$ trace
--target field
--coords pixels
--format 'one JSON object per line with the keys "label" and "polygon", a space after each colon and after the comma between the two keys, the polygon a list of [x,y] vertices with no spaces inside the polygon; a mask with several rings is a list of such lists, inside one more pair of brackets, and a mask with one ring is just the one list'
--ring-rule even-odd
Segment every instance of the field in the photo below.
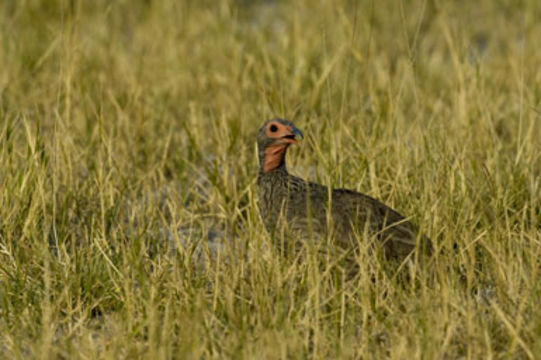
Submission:
{"label": "field", "polygon": [[[333,1],[211,1],[5,0],[0,2],[0,358],[88,359],[159,358],[205,359],[249,358],[541,359],[541,138],[541,3],[537,1],[439,1],[435,0]],[[408,279],[395,275],[380,262],[366,255],[357,276],[350,280],[315,258],[291,263],[275,251],[257,211],[257,130],[266,119],[277,116],[290,119],[303,131],[306,141],[288,151],[289,172],[327,185],[350,188],[380,199],[407,215],[435,242],[438,252],[431,267]]]}

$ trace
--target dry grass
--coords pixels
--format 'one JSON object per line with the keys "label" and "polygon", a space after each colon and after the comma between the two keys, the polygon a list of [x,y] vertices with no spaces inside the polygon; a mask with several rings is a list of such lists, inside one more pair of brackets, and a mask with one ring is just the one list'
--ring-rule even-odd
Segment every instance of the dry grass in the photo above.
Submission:
{"label": "dry grass", "polygon": [[[10,0],[0,2],[0,357],[11,358],[404,358],[538,358],[541,353],[541,200],[539,175],[541,170],[541,47],[540,1],[502,2],[391,1],[172,1],[124,1]],[[368,260],[357,278],[349,282],[309,262],[290,264],[274,253],[257,212],[254,180],[257,172],[255,134],[262,121],[274,115],[292,119],[309,139],[288,154],[291,172],[330,185],[357,189],[384,200],[415,220],[445,252],[427,277],[405,286]]]}

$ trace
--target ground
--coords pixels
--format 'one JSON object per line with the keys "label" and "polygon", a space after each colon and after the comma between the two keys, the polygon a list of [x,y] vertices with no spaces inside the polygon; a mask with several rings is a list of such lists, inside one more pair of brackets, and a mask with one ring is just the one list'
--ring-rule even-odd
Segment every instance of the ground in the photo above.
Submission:
{"label": "ground", "polygon": [[[541,353],[541,118],[541,4],[537,1],[362,1],[107,1],[30,0],[0,1],[0,358],[369,358],[418,359],[538,358]],[[383,200],[407,216],[435,242],[437,251],[432,268],[396,278],[380,260],[361,256],[358,276],[349,280],[332,267],[332,259],[289,262],[274,251],[258,213],[255,180],[258,170],[255,136],[261,124],[274,115],[290,119],[305,134],[305,141],[289,151],[287,162],[291,173],[329,186],[350,188]]]}

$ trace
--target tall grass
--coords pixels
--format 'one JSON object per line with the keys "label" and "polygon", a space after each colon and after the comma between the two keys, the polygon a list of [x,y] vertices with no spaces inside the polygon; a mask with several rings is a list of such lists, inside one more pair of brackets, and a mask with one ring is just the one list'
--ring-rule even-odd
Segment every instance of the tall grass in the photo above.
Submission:
{"label": "tall grass", "polygon": [[[541,47],[541,4],[537,1],[510,2],[483,0],[475,2],[405,1],[124,1],[10,0],[0,2],[0,354],[4,358],[425,358],[539,358],[541,351],[541,197],[540,193],[541,151]],[[287,162],[292,173],[331,186],[352,188],[381,199],[411,217],[443,250],[427,277],[405,287],[368,258],[355,279],[349,281],[310,262],[288,263],[273,250],[257,211],[255,133],[265,119],[275,116],[292,119],[308,139],[290,152]]]}

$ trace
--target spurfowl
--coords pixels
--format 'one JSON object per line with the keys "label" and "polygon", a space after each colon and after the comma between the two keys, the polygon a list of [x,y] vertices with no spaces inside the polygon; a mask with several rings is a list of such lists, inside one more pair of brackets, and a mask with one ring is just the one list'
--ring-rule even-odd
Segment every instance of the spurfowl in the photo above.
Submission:
{"label": "spurfowl", "polygon": [[[284,251],[288,249],[298,250],[298,246],[310,239],[321,239],[328,234],[339,248],[347,251],[356,249],[356,239],[364,239],[368,237],[378,247],[382,249],[385,258],[390,259],[403,260],[416,248],[417,234],[412,224],[399,213],[376,199],[354,191],[345,189],[330,189],[322,185],[306,181],[288,173],[285,162],[286,152],[290,144],[295,144],[304,136],[291,122],[281,119],[274,119],[266,122],[260,129],[257,136],[258,151],[260,166],[257,182],[259,190],[259,210],[268,232],[275,238],[280,249]],[[423,237],[422,241],[429,240]]]}

